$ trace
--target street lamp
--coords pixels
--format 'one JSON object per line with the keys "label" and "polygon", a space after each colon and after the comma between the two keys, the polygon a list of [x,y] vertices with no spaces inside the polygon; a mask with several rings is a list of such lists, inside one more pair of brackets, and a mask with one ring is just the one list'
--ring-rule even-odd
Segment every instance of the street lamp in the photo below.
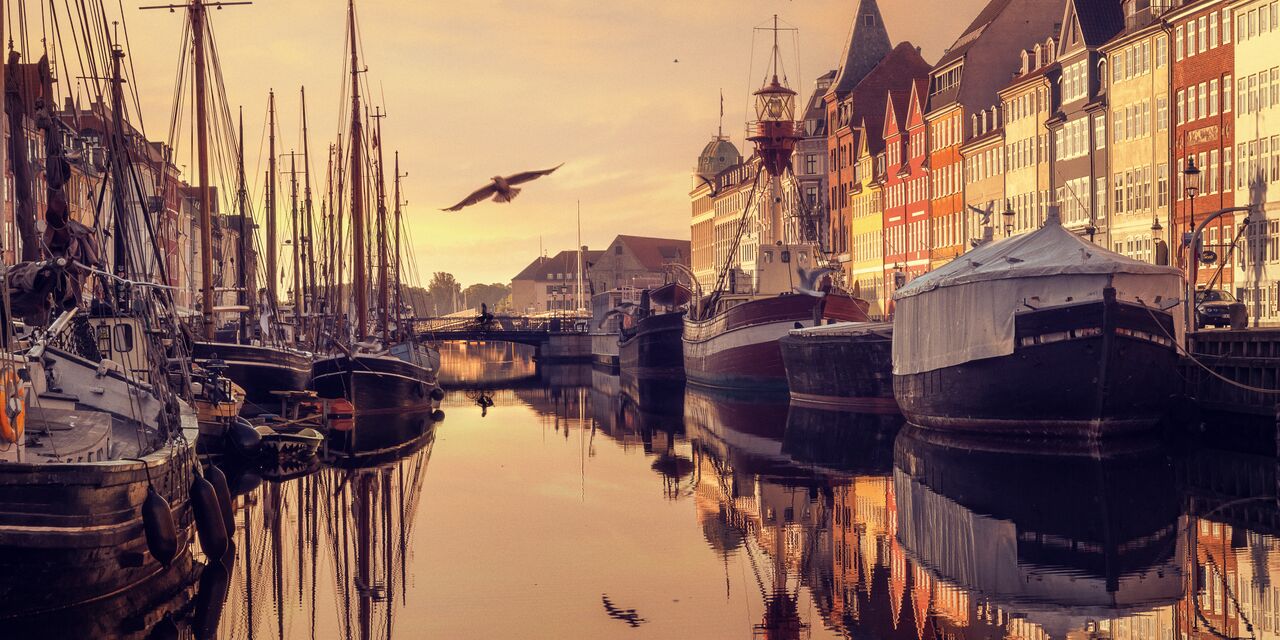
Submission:
{"label": "street lamp", "polygon": [[1188,265],[1188,276],[1194,289],[1197,279],[1199,256],[1198,247],[1194,246],[1192,232],[1195,228],[1195,216],[1194,203],[1196,195],[1200,192],[1201,182],[1201,171],[1196,167],[1194,157],[1189,155],[1183,172],[1184,178],[1184,192],[1189,201],[1189,220],[1188,231],[1184,242],[1186,246]]}
{"label": "street lamp", "polygon": [[1007,198],[1005,204],[1006,205],[1005,209],[1002,213],[1004,220],[1004,229],[1006,237],[1011,237],[1014,226],[1014,220],[1017,214],[1012,208]]}

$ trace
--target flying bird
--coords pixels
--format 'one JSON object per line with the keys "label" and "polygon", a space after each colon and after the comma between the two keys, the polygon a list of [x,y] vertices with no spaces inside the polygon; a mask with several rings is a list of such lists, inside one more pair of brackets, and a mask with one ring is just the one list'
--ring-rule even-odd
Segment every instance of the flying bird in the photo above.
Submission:
{"label": "flying bird", "polygon": [[835,271],[828,268],[817,268],[812,271],[806,271],[803,267],[798,267],[797,272],[802,284],[793,288],[794,292],[820,298],[826,296],[829,288],[829,284],[819,284],[819,279]]}
{"label": "flying bird", "polygon": [[492,196],[493,201],[501,203],[510,202],[522,190],[513,186],[515,185],[525,183],[551,174],[564,164],[549,169],[523,172],[504,177],[500,176],[493,176],[491,183],[473,192],[460,202],[453,206],[442,210],[454,212],[483,201]]}

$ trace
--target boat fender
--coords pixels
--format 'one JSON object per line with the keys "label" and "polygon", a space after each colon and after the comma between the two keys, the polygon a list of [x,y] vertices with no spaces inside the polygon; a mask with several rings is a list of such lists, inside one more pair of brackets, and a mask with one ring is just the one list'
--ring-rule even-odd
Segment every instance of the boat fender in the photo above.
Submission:
{"label": "boat fender", "polygon": [[261,449],[261,436],[249,422],[243,418],[236,417],[226,431],[226,436],[237,451],[247,455],[254,455]]}
{"label": "boat fender", "polygon": [[154,558],[164,566],[168,567],[177,554],[178,545],[175,521],[168,501],[157,492],[152,486],[148,486],[147,493],[141,508],[145,537],[148,549]]}
{"label": "boat fender", "polygon": [[195,637],[199,640],[215,638],[228,593],[230,575],[226,567],[219,563],[211,563],[203,571],[199,581],[191,627]]}
{"label": "boat fender", "polygon": [[437,408],[431,415],[432,420],[436,422],[442,422],[445,418],[445,412]]}
{"label": "boat fender", "polygon": [[215,491],[209,481],[202,477],[197,476],[192,482],[190,496],[197,531],[201,547],[207,557],[215,561],[220,559],[226,551],[228,538]]}
{"label": "boat fender", "polygon": [[445,396],[445,392],[440,386],[435,386],[430,393],[431,399],[438,402],[443,400]]}
{"label": "boat fender", "polygon": [[235,530],[234,506],[226,476],[217,465],[210,465],[205,474],[206,478],[213,487],[218,501],[226,532],[231,536]]}
{"label": "boat fender", "polygon": [[0,373],[0,439],[10,443],[16,443],[23,438],[25,427],[25,400],[17,374],[12,368],[5,368]]}

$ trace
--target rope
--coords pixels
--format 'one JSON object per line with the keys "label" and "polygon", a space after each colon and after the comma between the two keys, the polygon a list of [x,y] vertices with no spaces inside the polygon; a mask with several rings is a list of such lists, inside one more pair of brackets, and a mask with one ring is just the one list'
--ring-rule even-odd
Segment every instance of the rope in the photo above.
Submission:
{"label": "rope", "polygon": [[1201,362],[1180,343],[1175,337],[1171,336],[1161,323],[1157,320],[1150,308],[1144,304],[1143,307],[1165,335],[1174,345],[1176,350],[1212,376],[1228,384],[1248,391],[1271,395],[1280,395],[1280,389],[1267,389],[1248,385],[1223,376]]}

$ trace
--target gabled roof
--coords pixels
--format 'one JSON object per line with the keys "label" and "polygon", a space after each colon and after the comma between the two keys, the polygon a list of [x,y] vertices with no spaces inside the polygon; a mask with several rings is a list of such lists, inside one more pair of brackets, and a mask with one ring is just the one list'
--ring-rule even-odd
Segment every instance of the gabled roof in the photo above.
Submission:
{"label": "gabled roof", "polygon": [[[1065,12],[1068,18],[1074,14],[1079,23],[1082,39],[1087,47],[1096,48],[1124,30],[1124,17],[1120,0],[1067,0]],[[1070,19],[1063,19],[1063,31],[1058,35],[1064,46],[1068,46]]]}
{"label": "gabled roof", "polygon": [[907,104],[911,93],[909,89],[902,91],[891,91],[887,93],[885,113],[883,121],[884,125],[882,140],[889,135],[891,117],[894,132],[902,132],[906,129],[905,115],[907,111]]}
{"label": "gabled roof", "polygon": [[618,235],[614,242],[623,244],[641,263],[649,271],[660,271],[664,264],[674,263],[689,264],[691,242],[687,240],[634,236],[626,235]]}
{"label": "gabled roof", "polygon": [[970,46],[976,42],[988,25],[996,19],[1012,0],[991,0],[961,34],[937,63],[937,67],[942,67],[962,57]]}
{"label": "gabled roof", "polygon": [[876,0],[860,0],[852,21],[836,77],[831,86],[830,92],[842,96],[855,88],[890,51],[892,46],[883,22]]}
{"label": "gabled roof", "polygon": [[[541,257],[537,258],[512,279],[514,280],[546,280],[551,273],[576,273],[578,252],[574,250],[564,250],[552,257]],[[583,253],[584,271],[589,271],[589,266],[600,258],[604,252],[600,250],[588,250]]]}
{"label": "gabled roof", "polygon": [[917,48],[909,42],[904,42],[897,45],[859,84],[851,93],[852,109],[849,122],[854,123],[865,121],[873,124],[866,133],[874,138],[883,138],[883,129],[885,101],[885,94],[908,89],[911,82],[926,81],[930,66],[924,59]]}
{"label": "gabled roof", "polygon": [[912,82],[907,107],[907,112],[904,117],[904,128],[910,127],[913,120],[918,116],[919,121],[923,124],[926,110],[928,105],[926,105],[929,82],[928,78],[920,78]]}

